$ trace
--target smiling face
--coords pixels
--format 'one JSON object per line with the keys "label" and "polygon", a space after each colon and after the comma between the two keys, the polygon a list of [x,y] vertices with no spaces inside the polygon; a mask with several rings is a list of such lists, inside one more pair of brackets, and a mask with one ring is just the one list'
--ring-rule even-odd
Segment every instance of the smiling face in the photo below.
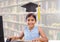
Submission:
{"label": "smiling face", "polygon": [[36,22],[36,18],[35,20],[34,15],[33,17],[32,15],[28,17],[27,20],[27,24],[29,28],[33,28]]}

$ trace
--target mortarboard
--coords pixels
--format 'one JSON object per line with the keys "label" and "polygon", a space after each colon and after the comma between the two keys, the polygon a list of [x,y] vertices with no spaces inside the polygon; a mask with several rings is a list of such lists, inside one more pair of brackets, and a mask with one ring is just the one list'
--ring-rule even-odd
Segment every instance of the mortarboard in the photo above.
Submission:
{"label": "mortarboard", "polygon": [[26,4],[21,6],[21,7],[26,8],[26,12],[36,12],[36,8],[39,6],[37,4],[30,2]]}

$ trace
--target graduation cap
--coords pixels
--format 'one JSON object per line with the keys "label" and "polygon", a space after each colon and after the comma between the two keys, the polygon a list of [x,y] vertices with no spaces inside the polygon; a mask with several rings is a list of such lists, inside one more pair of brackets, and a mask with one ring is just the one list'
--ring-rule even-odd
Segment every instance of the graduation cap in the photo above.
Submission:
{"label": "graduation cap", "polygon": [[36,12],[36,8],[39,6],[37,4],[30,2],[20,7],[26,8],[26,12]]}

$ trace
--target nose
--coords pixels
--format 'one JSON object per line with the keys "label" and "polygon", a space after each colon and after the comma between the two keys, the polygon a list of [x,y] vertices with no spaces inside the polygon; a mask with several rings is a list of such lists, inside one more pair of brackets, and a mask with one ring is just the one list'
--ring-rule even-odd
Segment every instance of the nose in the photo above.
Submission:
{"label": "nose", "polygon": [[30,23],[32,23],[31,19],[29,22]]}

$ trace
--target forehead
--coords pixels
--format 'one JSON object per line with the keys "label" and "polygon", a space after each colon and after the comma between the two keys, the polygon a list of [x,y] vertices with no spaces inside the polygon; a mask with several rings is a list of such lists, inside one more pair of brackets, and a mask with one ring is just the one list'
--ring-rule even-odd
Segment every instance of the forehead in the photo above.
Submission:
{"label": "forehead", "polygon": [[33,18],[35,17],[31,16],[26,19],[35,19]]}

